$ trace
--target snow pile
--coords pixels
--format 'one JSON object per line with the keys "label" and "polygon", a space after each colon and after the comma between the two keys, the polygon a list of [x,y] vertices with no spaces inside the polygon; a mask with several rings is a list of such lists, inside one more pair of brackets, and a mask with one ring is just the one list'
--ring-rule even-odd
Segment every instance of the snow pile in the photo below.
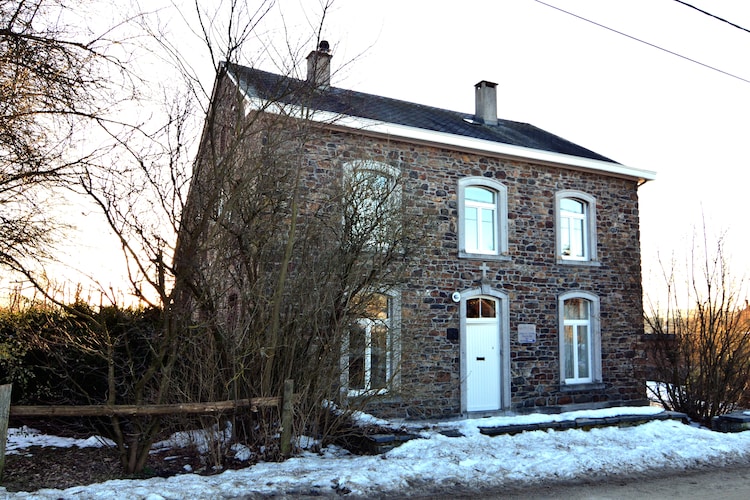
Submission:
{"label": "snow pile", "polygon": [[[723,434],[673,421],[655,421],[635,427],[604,427],[589,430],[537,431],[491,437],[479,434],[478,427],[582,418],[596,418],[626,414],[652,414],[661,410],[650,406],[573,412],[559,415],[533,415],[466,420],[440,423],[423,432],[424,438],[412,440],[381,456],[354,456],[336,447],[326,447],[319,455],[308,452],[282,463],[261,463],[242,470],[230,470],[217,475],[204,477],[192,474],[144,480],[119,480],[64,490],[42,490],[32,493],[7,494],[8,498],[48,499],[63,498],[69,499],[92,498],[110,499],[127,498],[170,499],[195,498],[231,498],[252,495],[302,495],[331,494],[335,491],[366,496],[404,492],[416,484],[461,485],[468,489],[486,486],[520,485],[549,480],[636,473],[659,468],[686,468],[704,465],[719,466],[750,459],[750,432]],[[465,437],[446,437],[439,432],[447,428],[458,429]]]}
{"label": "snow pile", "polygon": [[16,454],[21,452],[19,451],[32,446],[52,447],[69,448],[75,446],[81,448],[92,447],[115,446],[114,442],[106,438],[96,436],[85,439],[70,438],[46,435],[42,434],[37,430],[24,426],[20,428],[9,428],[6,449],[6,454]]}
{"label": "snow pile", "polygon": [[576,420],[580,418],[601,418],[614,417],[620,415],[635,415],[646,416],[659,414],[664,412],[663,408],[651,406],[640,406],[642,407],[612,408],[593,410],[582,410],[558,414],[532,414],[508,417],[494,417],[478,419],[474,419],[438,424],[438,427],[449,427],[458,430],[466,436],[479,434],[479,427],[496,427],[520,424],[535,424]]}
{"label": "snow pile", "polygon": [[167,440],[154,443],[151,448],[151,452],[168,449],[194,447],[201,454],[205,454],[218,447],[226,446],[231,439],[232,435],[232,427],[230,423],[226,423],[222,430],[216,424],[210,432],[199,430],[180,432],[174,434]]}

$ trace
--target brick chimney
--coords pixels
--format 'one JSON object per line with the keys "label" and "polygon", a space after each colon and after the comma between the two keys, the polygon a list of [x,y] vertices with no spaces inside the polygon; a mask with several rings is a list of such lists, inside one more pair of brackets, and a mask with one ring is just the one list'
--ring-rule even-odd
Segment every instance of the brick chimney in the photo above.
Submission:
{"label": "brick chimney", "polygon": [[496,83],[483,80],[475,85],[475,100],[476,102],[475,121],[490,125],[497,125],[498,121],[497,116],[497,96]]}
{"label": "brick chimney", "polygon": [[328,42],[324,40],[320,41],[318,49],[311,52],[307,57],[307,81],[311,83],[315,87],[326,87],[330,86],[330,61],[331,57],[330,50],[330,46]]}

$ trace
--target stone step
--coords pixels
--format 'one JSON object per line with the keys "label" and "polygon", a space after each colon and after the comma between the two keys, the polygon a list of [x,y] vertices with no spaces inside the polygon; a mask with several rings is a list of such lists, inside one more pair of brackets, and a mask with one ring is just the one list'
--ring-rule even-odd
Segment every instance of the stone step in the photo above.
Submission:
{"label": "stone step", "polygon": [[735,412],[714,417],[711,422],[711,428],[716,431],[723,432],[741,432],[746,430],[750,430],[750,415],[744,410],[740,410]]}
{"label": "stone step", "polygon": [[353,435],[347,436],[345,442],[340,443],[343,447],[354,453],[361,454],[381,454],[391,450],[412,439],[421,437],[415,434],[403,433],[395,433],[391,434],[381,433],[376,434],[360,435]]}
{"label": "stone step", "polygon": [[527,431],[546,430],[557,430],[580,429],[586,430],[597,427],[620,426],[633,426],[657,420],[679,420],[684,423],[688,423],[688,418],[686,414],[675,412],[666,411],[657,414],[649,415],[621,415],[609,417],[595,418],[579,418],[572,420],[568,420],[527,424],[514,424],[495,426],[479,427],[480,433],[490,436],[503,435],[512,435]]}

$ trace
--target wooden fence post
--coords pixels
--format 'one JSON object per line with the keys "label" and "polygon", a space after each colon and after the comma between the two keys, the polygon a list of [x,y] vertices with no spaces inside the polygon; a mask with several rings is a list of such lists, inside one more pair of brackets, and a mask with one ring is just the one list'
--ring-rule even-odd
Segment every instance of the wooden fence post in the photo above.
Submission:
{"label": "wooden fence post", "polygon": [[5,462],[5,455],[7,439],[7,435],[11,398],[12,384],[0,385],[0,483],[2,480]]}
{"label": "wooden fence post", "polygon": [[281,452],[284,457],[289,457],[292,451],[291,442],[293,422],[293,404],[294,382],[290,378],[284,381],[284,392],[282,402],[281,424],[280,449]]}

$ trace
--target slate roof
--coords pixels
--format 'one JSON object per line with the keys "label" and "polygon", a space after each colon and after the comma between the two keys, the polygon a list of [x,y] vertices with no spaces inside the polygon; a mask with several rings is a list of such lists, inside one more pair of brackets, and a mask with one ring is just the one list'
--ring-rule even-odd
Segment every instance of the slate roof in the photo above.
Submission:
{"label": "slate roof", "polygon": [[239,65],[228,64],[228,71],[236,77],[242,90],[249,96],[290,104],[304,105],[313,109],[383,122],[489,141],[618,164],[617,162],[532,125],[525,123],[499,119],[497,126],[472,122],[473,115],[370,94],[332,87],[311,91],[310,85],[305,81]]}

